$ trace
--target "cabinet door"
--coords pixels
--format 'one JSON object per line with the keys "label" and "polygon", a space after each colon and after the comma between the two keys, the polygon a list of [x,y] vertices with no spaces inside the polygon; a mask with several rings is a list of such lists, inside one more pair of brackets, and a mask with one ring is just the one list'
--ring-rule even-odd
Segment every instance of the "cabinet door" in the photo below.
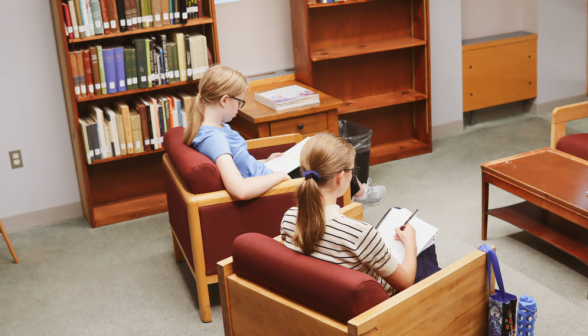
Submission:
{"label": "cabinet door", "polygon": [[463,51],[463,98],[464,112],[536,97],[537,93],[537,39],[528,41],[492,46],[485,48]]}

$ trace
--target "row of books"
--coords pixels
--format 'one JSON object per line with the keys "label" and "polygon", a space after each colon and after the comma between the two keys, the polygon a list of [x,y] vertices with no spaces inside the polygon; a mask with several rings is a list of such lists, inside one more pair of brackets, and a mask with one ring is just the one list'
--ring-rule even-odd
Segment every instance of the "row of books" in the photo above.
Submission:
{"label": "row of books", "polygon": [[127,31],[142,28],[156,27],[164,25],[182,24],[187,23],[187,20],[203,16],[202,9],[202,0],[68,0],[62,3],[64,13],[66,34],[72,39]]}
{"label": "row of books", "polygon": [[346,0],[317,0],[317,3],[337,3],[346,2]]}
{"label": "row of books", "polygon": [[104,95],[136,89],[170,84],[179,81],[189,81],[200,79],[209,67],[211,61],[211,55],[207,47],[206,37],[202,35],[189,35],[182,33],[172,33],[172,41],[168,42],[166,34],[144,38],[133,39],[133,47],[121,47],[103,48],[99,45],[82,50],[70,52],[69,56],[76,97],[93,97],[97,95]]}
{"label": "row of books", "polygon": [[181,93],[177,95],[152,95],[139,98],[130,106],[124,103],[116,103],[113,109],[107,106],[101,107],[91,105],[88,115],[79,119],[87,163],[90,164],[97,160],[155,150],[163,148],[163,136],[169,129],[180,126],[185,127],[187,123],[186,114],[193,102],[194,97],[185,93]]}

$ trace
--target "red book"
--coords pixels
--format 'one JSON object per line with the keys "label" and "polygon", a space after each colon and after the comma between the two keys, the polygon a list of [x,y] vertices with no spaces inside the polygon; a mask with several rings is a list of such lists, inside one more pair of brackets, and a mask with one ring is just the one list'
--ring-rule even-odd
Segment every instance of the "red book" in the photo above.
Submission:
{"label": "red book", "polygon": [[198,17],[201,18],[203,17],[203,9],[202,0],[197,0],[198,12]]}
{"label": "red book", "polygon": [[100,4],[103,22],[103,26],[104,34],[110,34],[110,24],[108,15],[107,11],[106,0],[100,0]]}
{"label": "red book", "polygon": [[88,91],[88,97],[94,97],[94,90],[93,77],[91,63],[90,53],[88,49],[82,50],[84,68],[85,80]]}
{"label": "red book", "polygon": [[62,5],[64,12],[65,21],[68,34],[70,39],[74,39],[73,29],[71,20],[69,7],[68,4],[64,3],[62,3]]}

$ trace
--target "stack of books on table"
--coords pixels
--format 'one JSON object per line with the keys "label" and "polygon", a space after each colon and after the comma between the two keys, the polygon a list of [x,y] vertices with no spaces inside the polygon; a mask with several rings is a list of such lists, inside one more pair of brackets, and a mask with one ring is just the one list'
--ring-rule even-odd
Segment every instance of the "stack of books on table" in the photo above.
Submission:
{"label": "stack of books on table", "polygon": [[255,99],[256,101],[277,111],[308,105],[316,104],[320,103],[319,94],[297,85],[294,85],[285,87],[261,93],[255,93]]}

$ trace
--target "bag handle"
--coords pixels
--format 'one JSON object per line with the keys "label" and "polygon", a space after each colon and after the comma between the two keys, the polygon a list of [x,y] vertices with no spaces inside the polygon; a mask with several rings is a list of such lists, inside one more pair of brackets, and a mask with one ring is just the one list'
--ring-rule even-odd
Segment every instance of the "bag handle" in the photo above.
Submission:
{"label": "bag handle", "polygon": [[506,303],[506,291],[505,291],[502,277],[501,273],[500,268],[496,254],[492,247],[486,244],[485,244],[477,248],[487,254],[488,281],[489,287],[489,293],[491,293],[491,265],[494,270],[496,282],[497,282],[500,290],[501,301]]}

